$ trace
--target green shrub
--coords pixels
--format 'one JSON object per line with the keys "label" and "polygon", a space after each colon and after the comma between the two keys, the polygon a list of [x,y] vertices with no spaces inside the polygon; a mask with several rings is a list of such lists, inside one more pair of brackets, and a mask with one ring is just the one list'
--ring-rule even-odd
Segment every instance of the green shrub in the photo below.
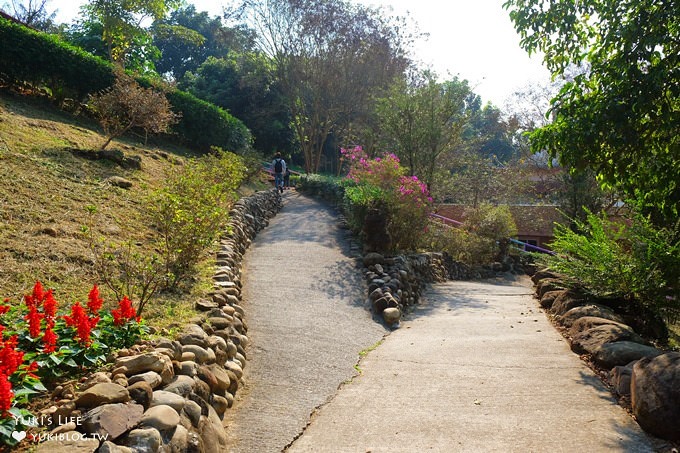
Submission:
{"label": "green shrub", "polygon": [[83,50],[62,41],[56,36],[36,31],[4,19],[0,17],[0,75],[9,82],[17,84],[25,83],[47,88],[58,101],[62,101],[65,97],[72,97],[82,101],[87,95],[108,88],[114,82],[113,67],[110,63]]}
{"label": "green shrub", "polygon": [[672,228],[657,228],[646,218],[637,215],[629,227],[626,223],[609,220],[606,214],[597,215],[588,211],[587,222],[575,221],[575,231],[559,224],[555,230],[555,239],[551,245],[556,255],[543,257],[544,262],[553,270],[565,276],[571,284],[581,286],[588,292],[599,297],[620,298],[641,303],[653,312],[670,319],[676,319],[680,313],[679,293],[680,289],[680,222]]}
{"label": "green shrub", "polygon": [[172,128],[187,144],[195,146],[202,151],[207,152],[211,146],[216,146],[239,153],[244,151],[252,145],[252,135],[245,125],[226,111],[214,105],[199,99],[188,93],[176,90],[165,93],[175,112],[181,114],[181,118]]}
{"label": "green shrub", "polygon": [[431,250],[446,251],[455,259],[471,265],[481,265],[504,259],[502,258],[507,255],[508,238],[515,236],[517,231],[513,218],[507,206],[494,206],[486,204],[467,212],[465,220],[462,226],[458,228],[447,227],[435,221],[431,222],[427,237]]}
{"label": "green shrub", "polygon": [[182,167],[176,167],[168,177],[165,187],[155,193],[150,201],[154,223],[161,236],[161,255],[169,277],[168,288],[175,288],[192,273],[203,252],[213,244],[227,223],[229,207],[236,197],[236,190],[246,174],[246,169],[241,158],[235,154],[220,151],[190,161]]}

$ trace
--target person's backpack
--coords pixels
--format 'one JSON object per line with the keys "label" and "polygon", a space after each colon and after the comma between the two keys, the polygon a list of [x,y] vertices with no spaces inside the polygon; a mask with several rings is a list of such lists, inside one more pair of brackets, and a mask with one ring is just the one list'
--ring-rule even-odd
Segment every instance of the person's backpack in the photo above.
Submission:
{"label": "person's backpack", "polygon": [[274,171],[277,173],[282,173],[283,171],[283,164],[281,159],[276,159],[274,165]]}

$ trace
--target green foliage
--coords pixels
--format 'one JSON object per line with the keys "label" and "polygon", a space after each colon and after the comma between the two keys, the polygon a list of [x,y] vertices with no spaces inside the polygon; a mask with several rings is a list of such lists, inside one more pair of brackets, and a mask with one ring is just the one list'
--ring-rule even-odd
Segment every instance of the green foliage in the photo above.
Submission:
{"label": "green foliage", "polygon": [[241,54],[232,53],[222,58],[210,57],[198,67],[194,73],[187,73],[179,83],[180,88],[189,92],[228,111],[245,123],[255,136],[254,147],[266,155],[278,151],[290,150],[293,137],[287,105],[279,84],[273,74],[271,61],[265,55],[253,53]]}
{"label": "green foliage", "polygon": [[249,148],[252,142],[252,137],[250,132],[242,122],[224,110],[208,102],[203,101],[188,93],[176,90],[166,94],[173,107],[174,112],[182,114],[179,121],[172,129],[189,144],[195,146],[206,153],[212,145],[237,152],[241,152]]}
{"label": "green foliage", "polygon": [[0,18],[0,77],[13,84],[29,83],[37,87],[46,87],[59,101],[66,97],[73,97],[81,101],[87,94],[97,92],[110,86],[114,80],[111,64],[80,49],[65,43],[55,36],[42,33]]}
{"label": "green foliage", "polygon": [[470,118],[466,109],[466,102],[472,93],[466,80],[455,79],[445,82],[437,82],[435,74],[426,71],[421,75],[421,79],[409,84],[404,81],[397,81],[390,89],[387,95],[378,101],[377,110],[381,129],[385,137],[385,145],[399,154],[411,175],[420,175],[430,186],[434,181],[434,175],[437,165],[441,163],[440,157],[460,144],[462,132]]}
{"label": "green foliage", "polygon": [[[80,49],[63,42],[55,36],[34,31],[0,18],[0,40],[3,44],[0,48],[0,78],[14,85],[30,84],[37,88],[45,87],[57,101],[61,102],[65,98],[74,98],[78,101],[83,100],[90,94],[99,92],[111,86],[115,79],[113,68],[111,64]],[[181,119],[172,128],[188,146],[193,146],[202,151],[208,152],[211,146],[217,146],[237,152],[242,152],[250,147],[252,138],[250,133],[243,123],[225,111],[188,93],[177,90],[171,90],[165,95],[172,105],[172,109]],[[137,78],[138,83],[145,87],[154,85],[149,79]]]}
{"label": "green foliage", "polygon": [[220,151],[189,162],[180,168],[176,168],[168,177],[165,187],[156,192],[150,201],[154,223],[161,237],[161,253],[169,280],[168,284],[170,288],[175,288],[192,273],[203,252],[211,246],[227,223],[229,207],[236,197],[235,191],[245,176],[246,169],[241,158],[231,153]]}
{"label": "green foliage", "polygon": [[[566,167],[578,169],[593,168],[601,183],[615,188],[632,200],[659,225],[673,223],[680,213],[680,74],[680,17],[675,0],[646,0],[622,2],[616,0],[575,2],[571,0],[509,0],[505,4],[522,38],[521,44],[529,52],[543,52],[545,63],[556,77],[565,76],[567,81],[557,96],[551,101],[553,122],[531,134],[531,146],[534,151],[546,150]],[[568,74],[577,67],[576,75]]]}
{"label": "green foliage", "polygon": [[207,12],[197,12],[194,5],[189,4],[172,12],[168,18],[155,21],[151,29],[154,39],[154,45],[160,49],[162,54],[160,59],[156,63],[156,68],[160,74],[170,74],[175,80],[179,80],[188,72],[195,72],[209,57],[224,58],[231,52],[248,52],[254,48],[254,32],[244,26],[226,27],[220,17],[210,17]]}
{"label": "green foliage", "polygon": [[629,301],[637,300],[650,309],[669,318],[677,318],[680,314],[680,222],[673,228],[657,228],[645,217],[637,216],[629,227],[625,223],[609,220],[606,214],[598,215],[588,212],[587,223],[575,220],[576,230],[558,224],[555,230],[555,239],[551,246],[557,255],[541,257],[551,269],[569,278],[572,285],[579,285],[595,296],[624,298]]}
{"label": "green foliage", "polygon": [[487,204],[482,204],[477,208],[467,211],[465,219],[462,226],[456,228],[444,226],[437,222],[431,222],[427,237],[430,249],[440,251],[445,251],[457,260],[472,265],[484,265],[501,259],[507,255],[508,238],[516,236],[517,230],[514,220],[507,206],[494,206]]}

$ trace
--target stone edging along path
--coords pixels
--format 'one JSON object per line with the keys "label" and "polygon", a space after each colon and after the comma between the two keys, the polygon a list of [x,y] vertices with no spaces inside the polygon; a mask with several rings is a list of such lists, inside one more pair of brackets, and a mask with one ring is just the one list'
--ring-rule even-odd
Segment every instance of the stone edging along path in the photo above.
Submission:
{"label": "stone edging along path", "polygon": [[239,305],[241,298],[241,263],[243,255],[254,237],[282,207],[282,197],[274,190],[260,192],[237,201],[230,212],[230,220],[217,255],[217,267],[213,278],[215,287],[210,300],[198,300],[194,306],[199,313],[175,339],[157,339],[120,351],[110,372],[96,372],[76,388],[72,385],[59,387],[51,396],[57,403],[40,413],[41,419],[53,423],[37,448],[37,452],[160,452],[222,452],[228,450],[226,434],[222,424],[223,415],[231,406],[240,384],[246,360],[247,328],[243,308]]}

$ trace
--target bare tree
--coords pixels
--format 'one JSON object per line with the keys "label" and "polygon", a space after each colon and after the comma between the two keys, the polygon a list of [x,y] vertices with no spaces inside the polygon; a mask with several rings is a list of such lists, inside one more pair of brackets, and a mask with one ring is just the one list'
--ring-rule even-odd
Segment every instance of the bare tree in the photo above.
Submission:
{"label": "bare tree", "polygon": [[29,26],[43,31],[47,30],[54,21],[56,15],[56,11],[48,12],[47,5],[50,0],[30,0],[24,1],[12,0],[3,6],[9,11],[11,11],[13,16],[18,20]]}
{"label": "bare tree", "polygon": [[409,65],[404,47],[409,38],[396,23],[397,18],[385,18],[378,10],[338,0],[245,0],[244,11],[250,16],[248,21],[257,31],[259,48],[273,59],[278,77],[288,98],[295,131],[304,155],[306,172],[317,172],[324,149],[330,136],[342,139],[352,124],[365,113],[376,89],[384,88]]}
{"label": "bare tree", "polygon": [[169,102],[163,93],[151,89],[144,89],[131,78],[119,70],[116,74],[116,81],[110,88],[91,96],[88,105],[98,118],[107,138],[101,149],[105,149],[114,138],[121,136],[133,128],[141,128],[147,133],[158,133],[166,131],[178,118],[177,114],[173,113]]}

